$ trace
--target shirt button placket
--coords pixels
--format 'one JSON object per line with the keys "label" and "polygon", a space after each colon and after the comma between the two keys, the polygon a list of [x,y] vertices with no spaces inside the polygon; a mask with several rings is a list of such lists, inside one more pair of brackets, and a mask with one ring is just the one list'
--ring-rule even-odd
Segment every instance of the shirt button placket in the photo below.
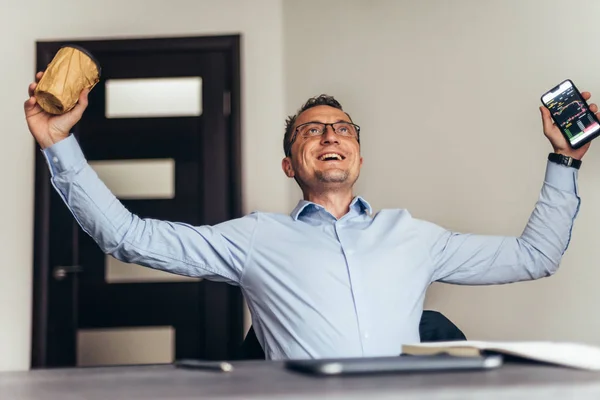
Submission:
{"label": "shirt button placket", "polygon": [[362,294],[360,279],[360,272],[356,268],[352,268],[352,264],[351,257],[355,250],[344,245],[343,236],[344,238],[343,226],[340,221],[336,221],[335,226],[335,231],[345,259],[347,270],[350,280],[350,285],[354,303],[354,307],[363,356],[365,353],[365,339],[368,339],[368,333],[366,336],[362,329],[363,322],[360,311],[362,302],[361,299],[361,292]]}

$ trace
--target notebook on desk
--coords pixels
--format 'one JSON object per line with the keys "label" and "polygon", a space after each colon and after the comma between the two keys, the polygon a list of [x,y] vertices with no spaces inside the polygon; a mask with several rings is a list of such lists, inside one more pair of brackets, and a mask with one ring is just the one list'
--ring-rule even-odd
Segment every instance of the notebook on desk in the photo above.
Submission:
{"label": "notebook on desk", "polygon": [[600,370],[600,348],[588,345],[576,343],[535,341],[525,342],[463,341],[453,341],[451,342],[436,342],[411,344],[403,345],[402,350],[403,354],[414,355],[423,355],[446,354],[457,356],[472,356],[484,354],[495,353],[523,359],[580,369],[593,370]]}

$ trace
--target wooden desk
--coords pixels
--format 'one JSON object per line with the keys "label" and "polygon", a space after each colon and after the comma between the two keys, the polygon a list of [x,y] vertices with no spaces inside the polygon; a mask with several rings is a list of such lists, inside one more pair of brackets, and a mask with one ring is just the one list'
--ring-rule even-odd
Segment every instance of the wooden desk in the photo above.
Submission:
{"label": "wooden desk", "polygon": [[368,399],[483,399],[488,400],[503,399],[579,399],[600,399],[600,372],[590,372],[536,365],[507,364],[499,370],[483,372],[464,372],[393,375],[364,377],[324,378],[309,377],[285,370],[280,362],[235,362],[235,371],[228,373],[176,369],[171,366],[148,366],[63,369],[0,373],[0,400],[75,400],[142,399],[146,400],[167,399],[223,398],[228,399]]}

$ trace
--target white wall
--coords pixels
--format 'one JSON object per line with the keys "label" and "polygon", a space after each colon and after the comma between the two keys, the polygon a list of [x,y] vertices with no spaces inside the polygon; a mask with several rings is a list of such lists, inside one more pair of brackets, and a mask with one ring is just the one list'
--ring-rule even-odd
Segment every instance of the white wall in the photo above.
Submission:
{"label": "white wall", "polygon": [[280,170],[280,146],[284,113],[283,103],[282,10],[280,0],[221,0],[217,1],[183,0],[105,0],[101,2],[88,0],[64,0],[59,2],[2,0],[0,16],[0,46],[4,54],[0,69],[3,155],[0,159],[0,171],[4,171],[0,201],[0,270],[3,277],[0,282],[0,370],[16,370],[29,368],[31,315],[34,146],[24,122],[22,104],[26,97],[26,88],[33,78],[35,63],[35,41],[81,38],[116,38],[127,37],[242,33],[243,91],[243,152],[244,210],[287,211],[288,187]]}
{"label": "white wall", "polygon": [[[433,1],[285,0],[284,5],[285,68],[287,113],[293,113],[308,97],[322,93],[334,94],[362,127],[362,149],[365,162],[356,192],[365,196],[375,208],[408,208],[414,215],[458,231],[506,235],[520,235],[537,198],[543,178],[546,157],[551,148],[542,133],[538,108],[540,94],[567,76],[600,99],[600,58],[597,43],[600,2],[589,0],[562,1],[554,0],[477,0]],[[600,345],[600,318],[596,318],[600,295],[596,285],[600,280],[599,256],[600,188],[600,150],[597,143],[586,157],[580,175],[582,206],[573,234],[572,243],[558,274],[549,279],[498,287],[462,287],[441,285],[431,288],[426,306],[443,311],[473,339],[545,339],[578,340]],[[289,205],[294,205],[300,193],[294,189]]]}

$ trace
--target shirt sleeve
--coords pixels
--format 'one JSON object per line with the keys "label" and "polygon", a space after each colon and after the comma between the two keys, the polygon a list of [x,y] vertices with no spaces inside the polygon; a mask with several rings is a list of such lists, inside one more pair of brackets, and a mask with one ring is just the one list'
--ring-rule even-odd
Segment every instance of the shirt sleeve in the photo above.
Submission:
{"label": "shirt sleeve", "polygon": [[87,162],[75,137],[71,136],[43,150],[51,175],[51,182],[83,230],[90,235],[104,252],[122,261],[141,265],[181,275],[239,284],[252,244],[253,235],[258,223],[258,214],[253,214],[212,226],[192,226],[188,224],[140,218],[128,211],[99,178]]}
{"label": "shirt sleeve", "polygon": [[449,283],[474,285],[497,284],[536,279],[552,275],[559,267],[561,259],[569,244],[574,220],[578,213],[580,204],[578,192],[576,169],[548,162],[544,181],[539,198],[525,228],[520,237],[491,236],[456,233],[427,222],[418,221],[433,264],[432,281],[440,281]]}

